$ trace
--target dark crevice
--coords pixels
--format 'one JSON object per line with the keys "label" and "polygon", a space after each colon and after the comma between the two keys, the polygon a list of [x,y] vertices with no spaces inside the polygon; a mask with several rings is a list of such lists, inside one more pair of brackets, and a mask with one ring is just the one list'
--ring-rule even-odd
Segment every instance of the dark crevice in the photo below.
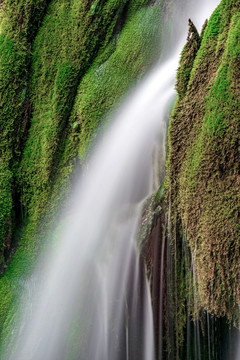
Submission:
{"label": "dark crevice", "polygon": [[[23,114],[21,120],[21,132],[17,140],[17,149],[20,155],[17,159],[20,163],[24,148],[24,146],[28,136],[28,132],[30,128],[30,122],[32,111],[31,107],[30,92],[30,75],[32,63],[32,47],[38,32],[41,26],[45,16],[47,12],[48,7],[52,0],[46,0],[46,4],[44,9],[43,9],[40,17],[38,11],[36,15],[34,11],[28,23],[33,23],[34,26],[28,28],[27,32],[28,52],[26,64],[26,88],[24,89],[26,92],[26,97],[23,110]],[[34,24],[34,15],[35,15],[38,16],[38,20],[36,24]]]}
{"label": "dark crevice", "polygon": [[[235,359],[237,351],[239,331],[232,324],[228,323],[224,316],[219,318],[210,314],[206,311],[198,309],[198,320],[194,320],[193,308],[194,300],[191,288],[193,280],[189,284],[189,279],[193,279],[191,254],[190,248],[188,247],[182,226],[175,224],[175,228],[171,225],[171,229],[168,229],[169,224],[166,216],[166,211],[162,210],[160,215],[155,218],[152,224],[152,230],[149,236],[145,240],[141,251],[146,267],[151,286],[156,352],[156,360],[176,360],[190,360],[194,359],[199,360],[218,360]],[[172,243],[168,237],[168,230],[175,232],[176,240],[176,245]],[[181,339],[179,338],[178,327],[179,322],[183,324],[184,320],[184,325],[181,331]],[[184,318],[180,317],[184,306]],[[185,291],[181,291],[185,286]]]}
{"label": "dark crevice", "polygon": [[119,9],[119,15],[117,20],[116,23],[114,31],[115,36],[118,40],[119,35],[123,28],[126,22],[129,8],[130,0],[128,0],[124,6],[123,9]]}
{"label": "dark crevice", "polygon": [[48,5],[50,4],[51,0],[47,0],[46,5],[41,14],[37,13],[33,13],[31,18],[30,24],[33,23],[34,16],[38,16],[38,22],[27,30],[28,53],[26,59],[26,87],[24,91],[26,98],[23,105],[21,116],[16,121],[14,128],[17,129],[17,134],[15,138],[15,142],[12,149],[13,157],[10,167],[14,175],[12,189],[12,200],[13,206],[10,218],[6,224],[5,234],[3,244],[3,260],[0,267],[0,273],[3,274],[12,256],[15,252],[17,248],[19,240],[19,230],[23,222],[24,216],[24,210],[22,202],[22,197],[21,190],[18,184],[18,180],[15,174],[18,167],[21,161],[30,126],[31,112],[31,102],[29,92],[30,72],[32,61],[31,57],[32,45],[46,13]]}
{"label": "dark crevice", "polygon": [[4,262],[0,269],[0,273],[3,274],[17,248],[20,239],[20,235],[21,229],[23,225],[24,220],[24,216],[23,209],[21,201],[21,194],[18,193],[16,189],[14,189],[13,196],[13,207],[10,219],[11,223],[11,236],[7,242],[5,237],[5,241],[3,250],[3,254]]}

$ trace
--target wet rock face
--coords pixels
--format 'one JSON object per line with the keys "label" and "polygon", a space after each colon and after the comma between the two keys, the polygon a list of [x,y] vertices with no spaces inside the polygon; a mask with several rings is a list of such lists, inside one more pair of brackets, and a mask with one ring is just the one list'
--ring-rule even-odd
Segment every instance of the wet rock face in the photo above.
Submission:
{"label": "wet rock face", "polygon": [[239,220],[239,148],[239,113],[240,109],[239,98],[239,55],[238,35],[240,23],[239,18],[239,1],[233,1],[229,2],[223,1],[213,14],[200,37],[197,33],[193,24],[189,20],[189,31],[187,44],[183,50],[177,80],[178,100],[172,115],[169,132],[169,165],[168,169],[169,183],[169,195],[178,225],[183,224],[196,269],[196,277],[199,300],[199,306],[209,310],[213,314],[226,317],[237,325],[239,318],[240,295],[239,290],[240,271],[239,258],[240,245]]}
{"label": "wet rock face", "polygon": [[[200,343],[204,343],[205,350],[201,349],[201,356],[208,358],[209,351],[215,351],[215,355],[211,354],[214,359],[234,358],[236,354],[234,338],[238,335],[236,330],[229,330],[227,322],[239,327],[239,283],[240,277],[239,252],[240,247],[239,218],[240,210],[239,206],[240,142],[239,115],[240,111],[239,94],[239,34],[239,1],[228,2],[223,1],[210,19],[205,22],[200,36],[190,19],[187,42],[182,53],[177,79],[178,100],[172,115],[169,132],[168,179],[166,188],[165,207],[169,219],[167,227],[172,267],[169,271],[174,274],[172,279],[166,278],[168,295],[166,304],[172,303],[171,315],[172,319],[165,326],[165,331],[175,338],[170,345],[185,359],[187,332],[187,321],[190,320],[190,334],[194,337],[199,326]],[[147,265],[152,281],[154,277],[154,267],[157,251],[154,244],[158,241],[161,248],[162,240],[159,230],[167,221],[158,216],[152,221],[153,212],[150,208],[146,229],[152,229],[148,234],[144,250]],[[216,340],[207,351],[207,317],[211,319],[212,335]],[[199,317],[199,325],[193,323],[197,313]],[[227,338],[225,346],[221,342],[221,338]],[[191,356],[196,356],[192,345]],[[164,268],[170,265],[165,262]],[[161,328],[158,322],[156,328]],[[169,311],[169,307],[163,311]]]}

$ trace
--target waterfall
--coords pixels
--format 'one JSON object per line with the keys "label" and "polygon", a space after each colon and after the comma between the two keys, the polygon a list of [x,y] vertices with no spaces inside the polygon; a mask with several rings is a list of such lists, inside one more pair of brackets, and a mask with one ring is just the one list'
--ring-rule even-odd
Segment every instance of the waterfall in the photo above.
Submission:
{"label": "waterfall", "polygon": [[[185,41],[187,20],[190,15],[197,25],[202,24],[219,2],[203,0],[200,5],[197,1],[190,2],[193,13],[186,6],[176,38],[175,50],[152,71],[129,97],[112,121],[109,128],[97,145],[86,173],[79,180],[73,193],[71,204],[67,210],[58,232],[58,242],[38,266],[40,270],[31,277],[32,293],[24,298],[24,314],[15,346],[7,354],[5,359],[24,360],[62,360],[71,359],[106,360],[155,360],[154,333],[150,293],[142,262],[135,243],[135,237],[143,199],[152,191],[152,155],[160,134],[165,131],[166,120],[170,105],[175,97],[174,85],[180,52]],[[162,253],[166,251],[164,242]],[[161,278],[164,270],[161,266]],[[162,360],[162,348],[159,356]],[[162,312],[159,319],[162,323]]]}

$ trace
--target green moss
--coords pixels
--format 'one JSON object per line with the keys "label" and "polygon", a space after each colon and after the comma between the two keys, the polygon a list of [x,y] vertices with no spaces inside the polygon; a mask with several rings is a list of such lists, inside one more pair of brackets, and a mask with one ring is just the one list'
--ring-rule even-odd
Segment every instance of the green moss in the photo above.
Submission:
{"label": "green moss", "polygon": [[183,222],[194,258],[199,301],[199,306],[219,316],[225,315],[229,320],[238,321],[240,301],[239,286],[240,271],[239,262],[236,257],[239,252],[239,161],[240,150],[239,145],[239,115],[240,111],[239,102],[239,25],[239,3],[235,1],[222,1],[210,19],[203,36],[201,45],[193,65],[185,97],[179,100],[174,110],[169,131],[170,146],[168,163],[169,189],[173,208],[177,215],[177,222]]}
{"label": "green moss", "polygon": [[[32,271],[40,248],[48,247],[49,235],[48,231],[53,226],[59,209],[69,192],[77,156],[84,163],[87,152],[93,143],[91,139],[96,133],[105,114],[121,101],[125,92],[140,79],[155,59],[159,49],[160,5],[144,7],[149,2],[144,0],[134,1],[106,0],[89,3],[77,0],[65,1],[56,0],[48,1],[5,1],[5,11],[2,16],[0,44],[0,69],[1,113],[2,118],[0,136],[1,159],[0,164],[0,203],[2,210],[0,220],[0,234],[5,243],[14,238],[19,244],[0,282],[0,334],[1,349],[12,344],[14,337],[12,332],[18,317],[18,302],[28,278]],[[18,235],[13,223],[18,218]]]}
{"label": "green moss", "polygon": [[[36,217],[40,216],[45,207],[49,196],[50,186],[56,167],[55,163],[59,146],[61,146],[62,138],[70,116],[79,81],[92,62],[98,49],[112,36],[115,24],[124,6],[124,2],[114,1],[107,1],[98,6],[93,15],[86,5],[79,1],[67,2],[53,1],[50,5],[41,28],[37,35],[33,48],[33,59],[30,83],[30,90],[33,110],[30,131],[22,159],[20,178],[24,188],[24,203],[30,212],[34,210]],[[39,206],[36,210],[36,197]]]}
{"label": "green moss", "polygon": [[179,99],[183,98],[187,90],[188,83],[190,78],[191,70],[192,72],[193,65],[197,52],[199,49],[201,41],[200,42],[200,37],[196,28],[190,19],[189,20],[189,28],[187,42],[181,54],[180,65],[180,66],[177,73],[177,77],[176,90],[177,90]]}
{"label": "green moss", "polygon": [[[160,25],[159,22],[160,16],[158,5],[148,9],[141,9],[128,20],[120,36],[116,45],[116,49],[107,60],[100,62],[98,58],[83,80],[79,88],[74,109],[73,118],[78,119],[81,124],[79,156],[81,160],[85,157],[86,149],[91,138],[91,134],[95,131],[98,126],[101,119],[113,105],[120,101],[121,97],[126,93],[130,86],[135,84],[137,79],[141,78],[152,63],[156,54],[160,51],[158,46]],[[155,48],[155,53],[151,50]],[[91,117],[91,123],[88,121]],[[88,86],[92,83],[92,87]]]}
{"label": "green moss", "polygon": [[[200,290],[213,306],[216,312],[225,312],[231,317],[235,312],[234,307],[228,305],[229,297],[235,295],[234,299],[235,305],[239,304],[239,295],[236,277],[239,272],[238,262],[234,255],[239,252],[239,232],[238,225],[239,195],[237,183],[238,179],[239,133],[239,84],[236,84],[236,72],[240,65],[236,63],[237,56],[239,60],[239,15],[233,16],[224,56],[213,86],[206,101],[206,107],[202,130],[200,134],[201,146],[196,147],[190,163],[186,163],[186,176],[183,186],[188,184],[189,179],[188,175],[197,159],[197,166],[192,177],[196,185],[195,191],[187,194],[189,204],[193,202],[193,196],[201,196],[202,210],[199,220],[203,233],[202,237],[203,247],[199,253],[201,268],[199,279]],[[209,269],[209,262],[212,266],[212,272],[218,263],[217,275],[213,283],[206,274]],[[216,249],[210,254],[206,254],[206,241],[211,242],[212,247]],[[204,267],[207,257],[208,269]],[[211,295],[209,300],[209,289],[211,285]],[[208,173],[208,183],[204,178]],[[203,183],[205,188],[203,192]]]}
{"label": "green moss", "polygon": [[[69,190],[69,180],[74,169],[75,160],[77,153],[81,164],[85,162],[86,156],[93,143],[104,116],[110,109],[120,101],[130,86],[135,84],[137,79],[141,78],[154,60],[159,49],[158,45],[160,33],[159,30],[160,26],[159,21],[159,5],[150,8],[140,10],[132,16],[127,21],[117,41],[114,37],[106,46],[101,48],[98,55],[89,70],[80,82],[71,115],[64,129],[64,135],[55,154],[58,163],[55,176],[56,181],[51,189],[47,176],[44,180],[46,184],[46,198],[43,198],[43,192],[40,193],[41,201],[45,209],[45,203],[52,204],[51,212],[55,212],[58,203],[62,200]],[[38,139],[35,139],[34,135],[42,131],[38,127],[40,123],[36,123],[37,128],[33,131],[33,137],[30,136],[28,142],[30,149],[38,144]],[[34,209],[35,215],[37,210],[35,198],[39,196],[35,186],[30,185],[31,192],[29,195],[34,204]],[[53,132],[49,128],[49,139],[41,139],[41,145],[45,141],[52,147]],[[30,178],[33,185],[34,177],[41,187],[44,181],[40,181],[38,174],[37,175],[35,169]],[[38,154],[35,149],[34,156],[43,158],[44,154]],[[44,126],[44,130],[45,135],[47,127],[43,118]],[[52,195],[52,200],[48,202],[50,191]],[[28,156],[33,157],[31,149]],[[49,169],[54,170],[49,163]],[[30,145],[31,138],[34,144]],[[48,149],[49,155],[52,149]],[[57,138],[57,134],[53,135]]]}
{"label": "green moss", "polygon": [[0,237],[1,244],[0,248],[1,266],[4,264],[5,260],[2,256],[4,251],[10,249],[12,233],[15,227],[14,220],[14,200],[16,191],[16,174],[26,127],[28,114],[28,71],[31,41],[36,29],[42,18],[46,5],[46,1],[30,1],[26,2],[20,1],[5,1],[1,6],[1,14],[0,57],[0,90],[1,96],[0,105],[0,115],[1,119],[0,130],[0,172],[1,176],[0,199],[1,206]]}

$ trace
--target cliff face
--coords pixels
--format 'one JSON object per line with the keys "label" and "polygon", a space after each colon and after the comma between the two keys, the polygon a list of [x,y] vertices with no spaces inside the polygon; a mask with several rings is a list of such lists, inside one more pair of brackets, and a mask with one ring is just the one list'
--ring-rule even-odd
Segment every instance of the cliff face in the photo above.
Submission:
{"label": "cliff face", "polygon": [[12,248],[12,239],[17,225],[25,219],[32,224],[32,232],[49,204],[56,203],[56,196],[64,197],[62,185],[67,183],[73,171],[74,159],[78,158],[83,163],[90,139],[96,131],[101,118],[120,98],[134,81],[142,76],[158,52],[156,48],[159,37],[159,5],[144,7],[149,1],[94,1],[54,1],[50,2],[42,1],[5,1],[1,6],[2,23],[0,44],[1,48],[0,70],[1,82],[1,149],[1,192],[0,196],[1,208],[0,228],[1,248],[1,264],[4,265]]}
{"label": "cliff face", "polygon": [[239,260],[240,250],[240,164],[239,160],[240,156],[240,79],[240,4],[238,0],[223,0],[210,19],[199,36],[190,24],[189,34],[187,43],[182,53],[177,79],[178,100],[172,115],[169,132],[168,183],[168,192],[171,205],[171,219],[173,227],[172,233],[182,233],[180,237],[186,236],[192,255],[196,276],[199,309],[203,308],[216,315],[221,316],[225,315],[230,320],[238,321],[240,302],[240,264]]}
{"label": "cliff face", "polygon": [[[128,89],[140,79],[159,54],[160,24],[162,5],[170,14],[172,2],[140,0],[51,0],[0,0],[0,118],[0,266],[3,276],[0,280],[0,339],[3,345],[8,342],[9,331],[16,318],[16,308],[19,294],[24,290],[24,277],[30,272],[40,246],[44,246],[45,231],[53,225],[57,211],[68,195],[76,166],[84,166],[89,150],[93,145],[94,135],[104,127],[103,118],[114,105],[118,104]],[[223,0],[200,35],[190,21],[187,43],[183,50],[177,80],[178,99],[170,122],[166,190],[171,226],[170,237],[180,240],[176,245],[175,262],[181,268],[186,265],[181,262],[182,249],[181,240],[186,237],[193,261],[198,295],[198,311],[203,308],[216,315],[225,315],[230,320],[238,321],[240,302],[240,243],[239,239],[240,219],[240,161],[239,81],[240,75],[240,0]],[[159,238],[160,227],[159,203],[163,204],[161,188],[151,205],[154,216],[150,227],[155,227]],[[189,294],[184,283],[186,275],[176,269],[176,283],[180,285],[172,293],[177,292],[184,305]],[[179,344],[182,340],[186,317],[181,309],[176,316],[178,320]]]}
{"label": "cliff face", "polygon": [[0,328],[1,338],[5,343],[15,316],[15,309],[18,296],[24,289],[24,276],[30,272],[40,246],[44,246],[45,229],[49,229],[55,220],[59,207],[63,205],[71,187],[71,183],[76,167],[83,166],[95,134],[101,130],[101,121],[110,109],[118,104],[127,91],[141,78],[159,54],[161,11],[160,3],[146,0],[106,0],[102,1],[78,0],[27,0],[6,0],[0,3],[1,22],[0,41],[0,121],[0,268],[4,275],[0,280]]}

